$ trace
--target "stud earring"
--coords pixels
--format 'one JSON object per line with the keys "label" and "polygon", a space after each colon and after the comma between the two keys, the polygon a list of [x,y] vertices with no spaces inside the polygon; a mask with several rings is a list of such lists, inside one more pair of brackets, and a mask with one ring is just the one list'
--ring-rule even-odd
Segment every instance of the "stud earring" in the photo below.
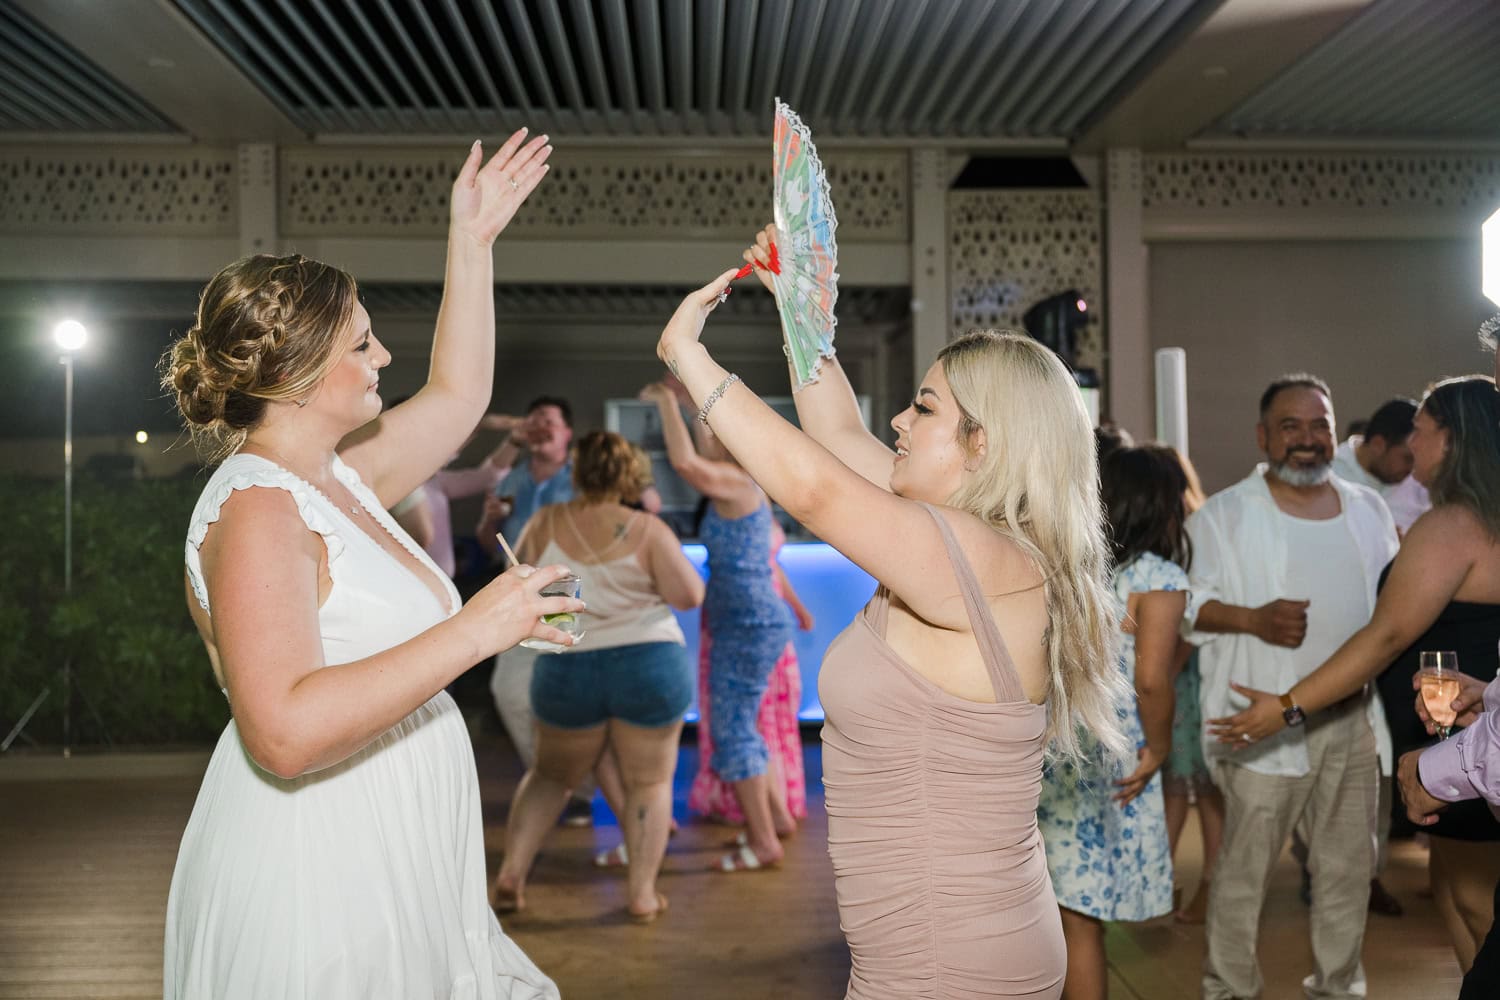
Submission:
{"label": "stud earring", "polygon": [[308,404],[309,400],[308,398],[301,398],[294,401],[299,408],[304,407]]}

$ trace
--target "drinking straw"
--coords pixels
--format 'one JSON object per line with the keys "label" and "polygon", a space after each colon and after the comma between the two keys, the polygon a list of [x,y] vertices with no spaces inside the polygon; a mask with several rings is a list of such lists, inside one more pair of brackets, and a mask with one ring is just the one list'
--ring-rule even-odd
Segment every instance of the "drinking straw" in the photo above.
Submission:
{"label": "drinking straw", "polygon": [[519,566],[520,562],[502,532],[496,531],[496,538],[513,566]]}

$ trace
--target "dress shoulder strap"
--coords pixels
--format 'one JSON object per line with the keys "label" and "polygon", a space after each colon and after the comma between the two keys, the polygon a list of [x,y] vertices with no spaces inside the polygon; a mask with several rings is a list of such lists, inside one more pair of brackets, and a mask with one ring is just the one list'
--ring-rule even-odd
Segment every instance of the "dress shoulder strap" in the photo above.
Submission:
{"label": "dress shoulder strap", "polygon": [[877,635],[885,639],[889,614],[890,594],[888,590],[884,585],[880,584],[864,610],[866,620]]}
{"label": "dress shoulder strap", "polygon": [[201,565],[199,551],[210,526],[218,520],[222,506],[235,491],[256,487],[283,489],[292,495],[300,515],[308,528],[321,536],[327,550],[330,569],[345,547],[331,503],[305,481],[267,459],[254,454],[241,453],[230,456],[218,467],[200,495],[191,517],[185,547],[185,559],[188,578],[196,598],[205,612],[210,612],[208,596]]}
{"label": "dress shoulder strap", "polygon": [[1008,703],[1028,700],[1005,642],[999,630],[979,582],[952,529],[945,517],[931,504],[921,503],[937,524],[961,591],[970,623],[992,683],[998,702]]}

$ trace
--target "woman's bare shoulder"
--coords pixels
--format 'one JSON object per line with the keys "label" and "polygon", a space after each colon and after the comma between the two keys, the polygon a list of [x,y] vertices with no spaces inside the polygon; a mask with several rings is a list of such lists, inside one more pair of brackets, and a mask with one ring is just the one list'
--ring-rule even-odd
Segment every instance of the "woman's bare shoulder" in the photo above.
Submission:
{"label": "woman's bare shoulder", "polygon": [[986,592],[991,593],[1021,589],[1042,583],[1043,575],[1029,549],[1012,535],[993,526],[974,514],[953,508],[938,508],[938,512],[951,526],[959,546],[969,561]]}
{"label": "woman's bare shoulder", "polygon": [[1408,531],[1404,540],[1404,546],[1427,547],[1448,547],[1457,546],[1469,548],[1475,545],[1494,545],[1495,541],[1482,518],[1468,505],[1459,503],[1448,503],[1436,506],[1421,515]]}

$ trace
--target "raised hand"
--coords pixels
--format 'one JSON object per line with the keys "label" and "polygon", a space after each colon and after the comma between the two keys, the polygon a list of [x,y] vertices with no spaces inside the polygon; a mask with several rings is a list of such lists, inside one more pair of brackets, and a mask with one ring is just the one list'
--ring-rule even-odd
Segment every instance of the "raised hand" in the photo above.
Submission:
{"label": "raised hand", "polygon": [[657,348],[658,357],[672,369],[677,350],[697,343],[707,317],[719,303],[735,272],[732,268],[724,272],[708,284],[686,296],[662,332]]}
{"label": "raised hand", "polygon": [[640,390],[637,397],[640,401],[659,405],[663,401],[674,401],[677,397],[667,385],[661,382],[648,384]]}
{"label": "raised hand", "polygon": [[545,134],[525,142],[527,130],[523,128],[510,136],[493,157],[481,166],[483,155],[481,142],[475,142],[453,185],[450,206],[450,231],[471,240],[484,247],[490,247],[548,170],[546,162],[552,151]]}
{"label": "raised hand", "polygon": [[499,432],[513,432],[522,426],[525,421],[525,417],[504,414],[490,413],[481,418],[479,425],[482,429]]}
{"label": "raised hand", "polygon": [[772,275],[773,248],[779,236],[774,223],[766,226],[757,236],[755,244],[743,252],[743,258],[752,268],[754,272],[764,286],[774,294]]}

